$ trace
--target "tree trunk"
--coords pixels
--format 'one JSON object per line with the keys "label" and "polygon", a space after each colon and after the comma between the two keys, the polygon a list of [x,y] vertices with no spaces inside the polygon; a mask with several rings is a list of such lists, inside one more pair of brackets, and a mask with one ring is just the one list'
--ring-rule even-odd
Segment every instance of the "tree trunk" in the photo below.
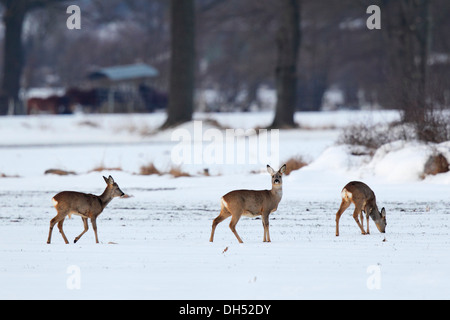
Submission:
{"label": "tree trunk", "polygon": [[190,121],[192,117],[194,102],[194,83],[195,79],[194,75],[195,71],[195,0],[172,0],[170,9],[171,21],[171,59],[169,89],[169,98],[166,121],[162,127],[165,128],[174,126],[184,122]]}
{"label": "tree trunk", "polygon": [[427,92],[427,63],[431,38],[430,31],[430,17],[429,0],[420,0],[416,1],[408,0],[400,0],[396,1],[388,0],[384,0],[383,3],[387,18],[387,29],[389,45],[388,45],[391,63],[391,74],[390,76],[392,96],[392,104],[403,111],[403,121],[411,123],[424,123],[428,108],[426,100]]}
{"label": "tree trunk", "polygon": [[3,19],[5,28],[4,48],[3,73],[0,94],[0,114],[3,115],[8,113],[8,109],[11,105],[17,110],[13,110],[14,113],[24,113],[17,109],[19,102],[19,97],[20,83],[24,60],[23,55],[24,57],[21,35],[22,37],[22,29],[27,7],[23,1],[10,1],[5,7]]}
{"label": "tree trunk", "polygon": [[295,127],[294,116],[296,101],[297,73],[297,61],[300,42],[300,0],[280,0],[279,26],[277,34],[277,61],[275,73],[277,96],[277,101],[275,115],[271,128],[290,128]]}

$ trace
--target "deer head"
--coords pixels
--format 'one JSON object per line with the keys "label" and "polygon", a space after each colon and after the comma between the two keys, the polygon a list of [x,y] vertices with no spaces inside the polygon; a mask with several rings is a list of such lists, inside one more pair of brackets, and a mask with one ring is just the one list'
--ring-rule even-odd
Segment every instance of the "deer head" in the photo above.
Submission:
{"label": "deer head", "polygon": [[271,173],[272,179],[272,186],[275,187],[281,187],[282,183],[282,174],[285,172],[286,168],[286,164],[285,164],[277,171],[276,171],[268,165],[267,166],[267,170],[270,175]]}

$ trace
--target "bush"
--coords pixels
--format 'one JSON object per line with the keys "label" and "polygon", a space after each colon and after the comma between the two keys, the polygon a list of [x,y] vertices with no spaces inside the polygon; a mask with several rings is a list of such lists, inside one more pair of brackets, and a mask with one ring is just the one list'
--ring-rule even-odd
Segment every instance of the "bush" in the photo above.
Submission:
{"label": "bush", "polygon": [[145,165],[140,167],[140,174],[143,175],[151,175],[155,174],[159,175],[161,174],[159,170],[155,167],[153,163],[149,163],[151,164]]}
{"label": "bush", "polygon": [[427,143],[441,143],[446,141],[450,141],[450,113],[442,110],[438,111],[434,110],[425,113],[423,119],[408,123],[400,122],[395,122],[390,124],[382,125],[365,124],[361,123],[350,126],[344,129],[338,140],[338,143],[354,146],[361,146],[367,148],[371,153],[383,145],[397,140],[410,141],[419,141]]}
{"label": "bush", "polygon": [[301,156],[299,156],[291,158],[285,162],[286,166],[286,168],[285,175],[289,175],[292,171],[298,170],[305,166],[309,165],[308,164]]}
{"label": "bush", "polygon": [[356,124],[345,128],[342,133],[338,140],[338,143],[343,144],[354,146],[361,146],[366,148],[370,150],[370,151],[374,151],[383,145],[392,141],[389,135],[389,130],[384,126],[376,125]]}
{"label": "bush", "polygon": [[431,110],[425,113],[423,121],[418,121],[414,123],[415,130],[417,134],[417,139],[424,142],[441,143],[446,141],[450,141],[450,115],[448,112],[442,111]]}

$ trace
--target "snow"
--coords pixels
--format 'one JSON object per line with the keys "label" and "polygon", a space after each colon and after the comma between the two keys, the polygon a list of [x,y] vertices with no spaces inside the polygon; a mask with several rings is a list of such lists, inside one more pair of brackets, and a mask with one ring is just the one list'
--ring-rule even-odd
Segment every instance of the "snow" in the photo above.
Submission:
{"label": "snow", "polygon": [[[279,131],[279,163],[269,163],[274,168],[291,157],[301,156],[311,163],[283,178],[283,196],[277,211],[270,216],[271,243],[262,243],[263,229],[261,220],[242,217],[236,228],[244,243],[240,245],[228,227],[229,219],[218,225],[213,243],[208,242],[212,220],[220,213],[220,196],[234,189],[270,189],[270,178],[263,162],[249,163],[250,155],[244,164],[183,164],[180,168],[194,176],[175,178],[169,174],[145,176],[139,175],[140,166],[153,162],[158,169],[167,173],[171,166],[171,152],[178,142],[171,140],[173,131],[156,132],[156,128],[165,121],[165,114],[137,115],[93,115],[6,117],[0,118],[0,173],[9,176],[0,179],[0,299],[413,299],[448,299],[450,256],[449,173],[421,178],[421,171],[428,155],[435,149],[450,156],[449,143],[432,146],[415,143],[394,142],[379,149],[373,157],[352,155],[349,146],[335,144],[341,129],[359,120],[381,123],[398,120],[398,113],[390,111],[296,113],[301,129]],[[83,231],[82,220],[76,216],[65,220],[64,231],[71,244],[65,245],[56,227],[53,231],[52,244],[46,244],[50,219],[57,215],[50,200],[58,191],[69,190],[100,194],[105,186],[102,176],[111,175],[129,197],[114,199],[97,220],[100,245],[96,244],[92,227],[75,245],[71,241]],[[344,213],[340,221],[340,237],[335,236],[335,214],[339,206],[341,189],[350,180],[363,180],[375,191],[379,207],[386,207],[388,223],[385,234],[380,234],[371,220],[371,235],[362,236],[352,217],[353,205]],[[205,119],[214,119],[225,128],[247,129],[269,125],[272,113],[233,114],[195,114],[195,120],[202,121],[202,133],[215,127]],[[60,176],[43,174],[49,168],[76,171],[76,175]],[[217,142],[203,141],[201,137],[193,142],[193,149],[203,142],[203,149],[216,146]],[[194,137],[196,128],[193,121],[180,127]],[[122,170],[91,171],[98,166]],[[201,175],[205,167],[209,167],[211,176]]]}

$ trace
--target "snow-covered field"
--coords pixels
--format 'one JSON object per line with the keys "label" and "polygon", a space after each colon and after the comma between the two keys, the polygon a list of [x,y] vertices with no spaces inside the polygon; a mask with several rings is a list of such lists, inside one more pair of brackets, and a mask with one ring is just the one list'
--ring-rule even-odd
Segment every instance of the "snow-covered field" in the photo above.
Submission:
{"label": "snow-covered field", "polygon": [[[262,243],[263,229],[261,220],[242,217],[236,228],[245,243],[239,244],[225,221],[217,226],[214,243],[208,242],[212,221],[219,213],[221,196],[232,189],[270,189],[270,178],[261,159],[249,153],[244,163],[228,162],[224,154],[224,163],[181,164],[181,169],[193,176],[176,178],[168,174],[144,176],[138,174],[141,166],[153,163],[161,171],[167,172],[172,166],[173,150],[181,144],[171,138],[173,131],[159,132],[154,131],[166,119],[164,114],[142,115],[93,115],[6,117],[0,118],[0,177],[0,205],[0,299],[334,299],[448,299],[450,282],[450,173],[420,179],[421,171],[431,148],[417,143],[393,143],[378,150],[373,158],[351,155],[347,147],[335,144],[341,129],[355,121],[381,123],[398,119],[397,112],[354,112],[296,113],[301,129],[280,131],[277,155],[280,163],[269,163],[275,168],[291,157],[300,156],[311,164],[283,178],[283,198],[276,213],[271,214],[270,227],[271,243]],[[66,245],[55,227],[51,245],[46,244],[50,219],[57,215],[50,200],[58,191],[71,190],[100,194],[105,186],[102,176],[112,175],[123,191],[131,197],[114,199],[97,220],[100,244],[96,244],[92,227],[75,245],[71,241],[83,231],[82,221],[76,215],[64,222],[64,231],[71,243]],[[339,238],[335,236],[335,214],[339,206],[341,189],[348,182],[355,179],[364,181],[375,191],[380,208],[386,206],[388,223],[385,234],[380,234],[371,220],[371,235],[362,236],[352,217],[352,206],[341,217]],[[272,113],[248,114],[195,114],[195,120],[203,120],[199,139],[196,123],[185,124],[181,129],[191,134],[193,159],[197,150],[207,154],[215,144],[202,135],[212,127],[210,120],[215,120],[224,128],[247,129],[269,125]],[[50,168],[74,171],[76,175],[61,176],[44,174]],[[434,146],[450,158],[450,143]],[[91,171],[99,166],[121,170]],[[210,176],[201,175],[204,168],[209,168]]]}

